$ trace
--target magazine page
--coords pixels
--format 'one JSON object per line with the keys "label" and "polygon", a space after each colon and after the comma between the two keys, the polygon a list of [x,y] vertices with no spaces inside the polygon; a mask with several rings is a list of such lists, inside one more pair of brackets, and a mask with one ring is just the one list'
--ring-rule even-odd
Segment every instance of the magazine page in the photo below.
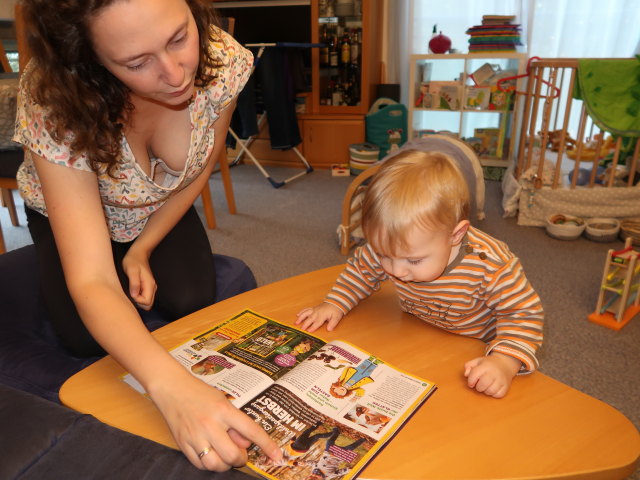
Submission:
{"label": "magazine page", "polygon": [[249,450],[250,467],[268,478],[281,480],[305,478],[316,479],[349,479],[356,475],[406,421],[409,417],[435,390],[434,384],[396,369],[383,361],[345,342],[334,341],[321,348],[242,408],[251,417],[263,427],[282,449],[283,460],[277,463],[273,462],[254,446]]}
{"label": "magazine page", "polygon": [[[221,323],[172,350],[170,354],[195,376],[210,385],[224,392],[228,399],[237,407],[243,405],[324,345],[324,341],[305,332],[275,321],[249,310],[245,310],[232,318]],[[131,374],[126,374],[122,379],[141,393],[145,393],[144,389]]]}

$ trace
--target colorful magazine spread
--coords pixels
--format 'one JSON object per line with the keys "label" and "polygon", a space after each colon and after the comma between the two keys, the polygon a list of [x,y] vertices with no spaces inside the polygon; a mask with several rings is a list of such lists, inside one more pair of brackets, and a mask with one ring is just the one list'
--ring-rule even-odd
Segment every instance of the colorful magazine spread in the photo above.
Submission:
{"label": "colorful magazine spread", "polygon": [[[196,377],[225,393],[228,399],[262,426],[282,449],[283,457],[280,462],[272,462],[255,444],[249,448],[249,467],[266,478],[282,480],[306,478],[331,480],[350,479],[356,476],[420,406],[437,389],[433,383],[399,370],[380,359],[344,341],[327,342],[302,330],[278,322],[250,310],[245,310],[169,352]],[[123,379],[140,393],[145,393],[143,387],[129,373]]]}

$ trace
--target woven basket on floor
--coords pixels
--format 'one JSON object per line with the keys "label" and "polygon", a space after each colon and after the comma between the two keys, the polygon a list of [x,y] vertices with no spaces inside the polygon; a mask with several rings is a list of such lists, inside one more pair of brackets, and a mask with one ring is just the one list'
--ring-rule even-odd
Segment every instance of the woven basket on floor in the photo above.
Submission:
{"label": "woven basket on floor", "polygon": [[626,238],[631,237],[633,245],[640,245],[640,218],[629,218],[621,221],[620,231],[619,235],[622,240],[626,240]]}

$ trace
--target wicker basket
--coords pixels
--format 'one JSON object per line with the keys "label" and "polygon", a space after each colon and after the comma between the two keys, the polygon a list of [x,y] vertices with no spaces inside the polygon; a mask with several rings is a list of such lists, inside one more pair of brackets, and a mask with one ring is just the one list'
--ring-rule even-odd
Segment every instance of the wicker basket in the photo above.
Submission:
{"label": "wicker basket", "polygon": [[631,237],[633,245],[640,246],[640,218],[630,218],[621,221],[620,231],[619,235],[622,240],[625,240],[629,237]]}

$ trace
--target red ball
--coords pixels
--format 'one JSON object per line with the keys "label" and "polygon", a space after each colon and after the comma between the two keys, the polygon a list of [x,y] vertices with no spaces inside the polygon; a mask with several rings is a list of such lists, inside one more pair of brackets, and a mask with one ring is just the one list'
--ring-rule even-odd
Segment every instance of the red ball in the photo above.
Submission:
{"label": "red ball", "polygon": [[451,47],[451,42],[450,38],[444,35],[440,32],[441,33],[435,36],[430,40],[429,45],[430,50],[434,53],[439,54],[447,53]]}

